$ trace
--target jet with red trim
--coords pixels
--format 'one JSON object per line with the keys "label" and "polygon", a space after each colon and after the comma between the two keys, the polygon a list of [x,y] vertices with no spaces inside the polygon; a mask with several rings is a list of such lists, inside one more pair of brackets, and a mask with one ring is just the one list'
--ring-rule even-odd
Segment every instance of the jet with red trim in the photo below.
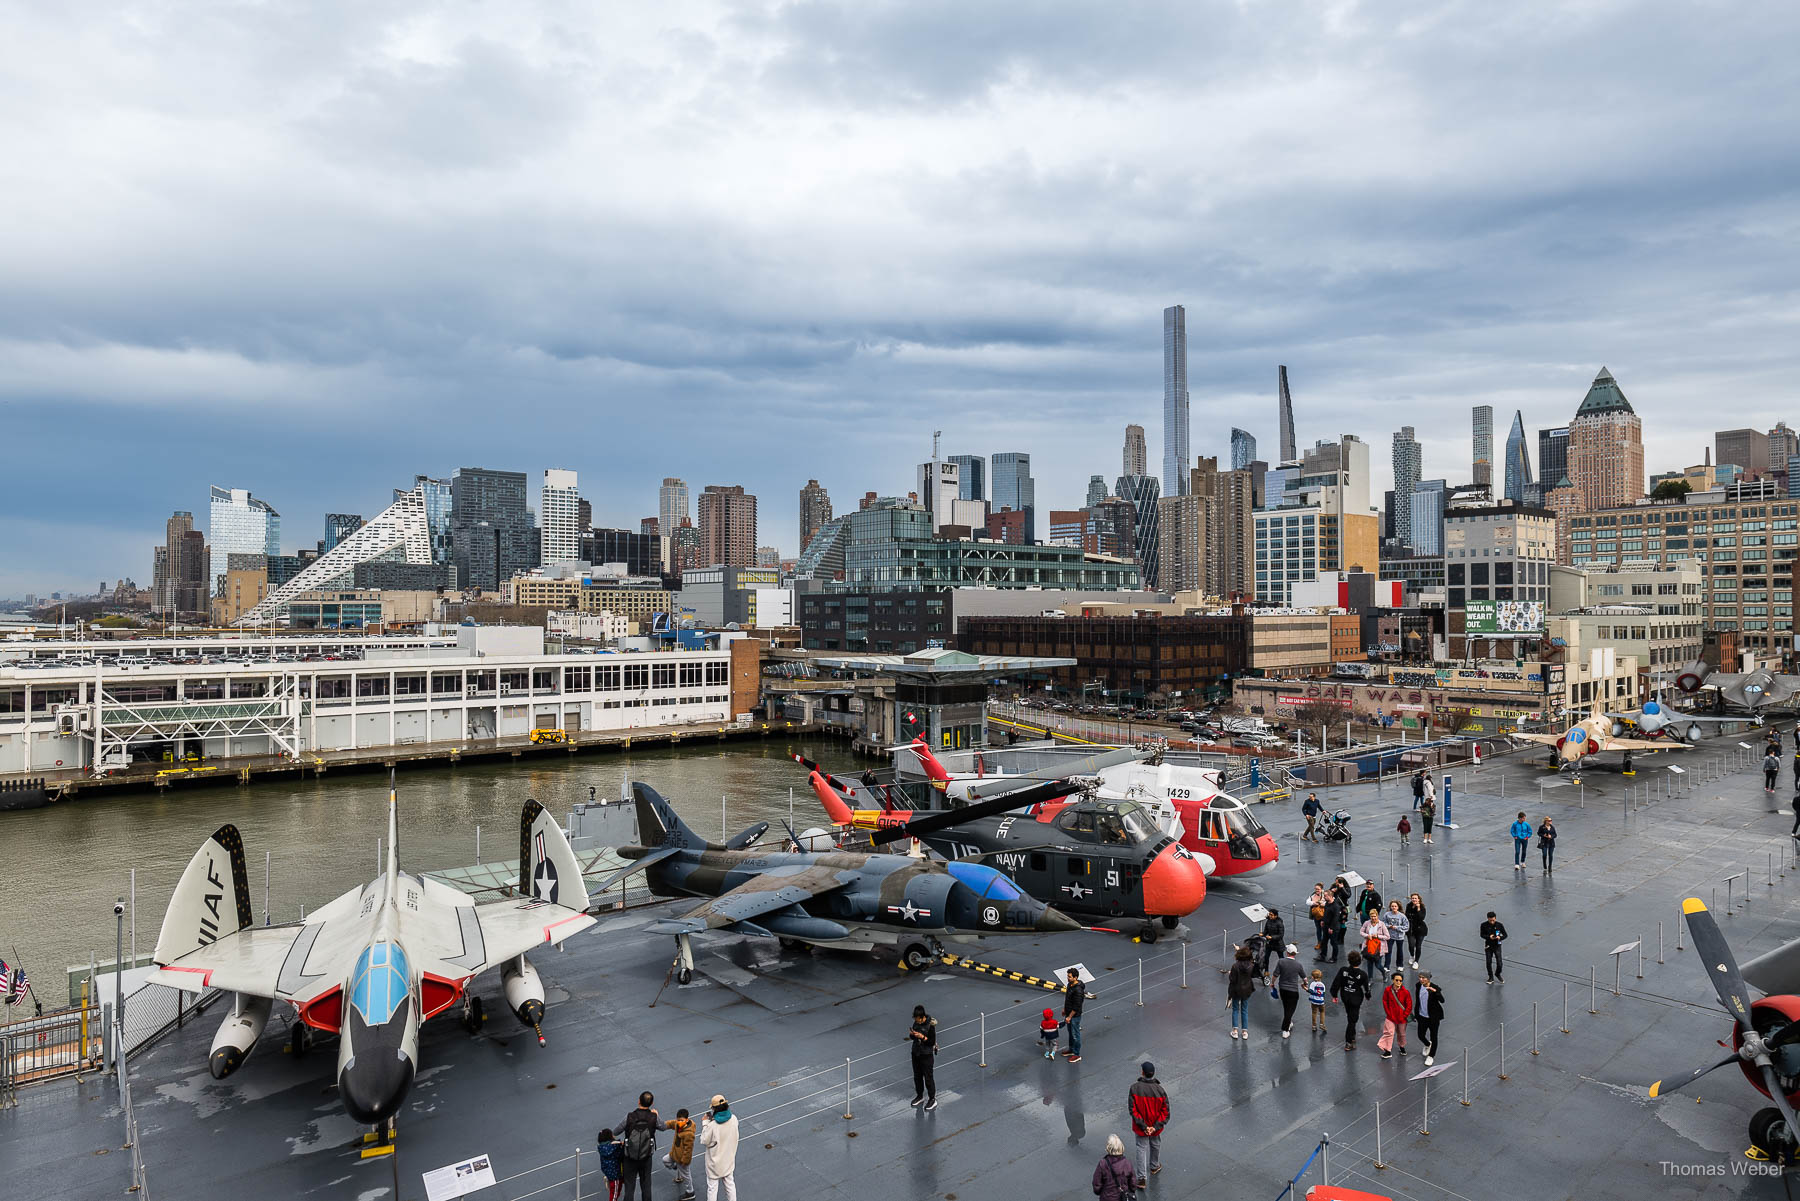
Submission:
{"label": "jet with red trim", "polygon": [[385,869],[374,881],[342,895],[296,924],[254,926],[242,839],[234,825],[224,825],[201,846],[175,888],[159,937],[150,982],[192,992],[214,987],[235,994],[230,1012],[213,1040],[208,1067],[221,1080],[239,1068],[256,1044],[277,1001],[293,1007],[293,1050],[304,1051],[314,1031],[338,1035],[336,1083],[344,1109],[357,1121],[380,1126],[398,1111],[418,1070],[420,1024],[462,1000],[467,1023],[480,1022],[480,1001],[467,991],[476,974],[498,966],[508,1007],[544,1041],[540,1026],[545,1010],[543,984],[524,952],[545,943],[557,944],[594,924],[582,872],[562,829],[536,801],[527,801],[521,814],[518,892],[513,898],[480,904],[448,885],[400,870],[397,852],[397,802],[391,788]]}

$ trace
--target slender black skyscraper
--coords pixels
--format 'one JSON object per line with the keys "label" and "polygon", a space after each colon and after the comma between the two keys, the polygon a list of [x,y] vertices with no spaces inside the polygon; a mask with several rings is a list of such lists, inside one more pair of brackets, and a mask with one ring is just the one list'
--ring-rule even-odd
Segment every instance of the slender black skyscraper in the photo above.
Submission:
{"label": "slender black skyscraper", "polygon": [[1285,365],[1278,365],[1279,406],[1279,427],[1281,462],[1285,463],[1295,461],[1298,457],[1292,403]]}
{"label": "slender black skyscraper", "polygon": [[1176,305],[1164,309],[1164,393],[1163,474],[1169,496],[1185,495],[1188,490],[1190,402],[1189,398],[1187,350],[1184,306]]}

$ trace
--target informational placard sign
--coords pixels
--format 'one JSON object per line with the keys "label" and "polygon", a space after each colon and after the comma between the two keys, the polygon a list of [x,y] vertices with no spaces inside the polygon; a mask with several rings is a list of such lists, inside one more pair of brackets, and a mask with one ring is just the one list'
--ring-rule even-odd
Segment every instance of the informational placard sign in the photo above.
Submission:
{"label": "informational placard sign", "polygon": [[1351,870],[1340,873],[1341,878],[1353,889],[1360,887],[1367,883],[1366,878]]}
{"label": "informational placard sign", "polygon": [[1095,978],[1083,964],[1078,963],[1063,967],[1057,970],[1054,978],[1060,981],[1066,982],[1068,973],[1072,970],[1077,971],[1079,980],[1085,984],[1094,982]]}
{"label": "informational placard sign", "polygon": [[424,1173],[422,1179],[429,1201],[449,1201],[497,1185],[489,1157],[484,1154]]}
{"label": "informational placard sign", "polygon": [[1269,911],[1266,907],[1259,903],[1253,904],[1241,907],[1240,911],[1251,921],[1261,922],[1267,918]]}
{"label": "informational placard sign", "polygon": [[1412,1081],[1427,1080],[1440,1074],[1455,1066],[1458,1061],[1448,1061],[1450,1062],[1437,1064],[1409,1078]]}

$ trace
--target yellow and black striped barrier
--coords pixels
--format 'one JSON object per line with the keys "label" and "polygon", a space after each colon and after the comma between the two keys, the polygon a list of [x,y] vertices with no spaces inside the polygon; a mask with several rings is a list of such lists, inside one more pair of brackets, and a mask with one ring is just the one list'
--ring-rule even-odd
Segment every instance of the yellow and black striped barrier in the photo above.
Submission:
{"label": "yellow and black striped barrier", "polygon": [[944,966],[959,967],[1002,980],[1048,991],[1063,991],[1064,986],[1061,982],[1022,972],[1009,970],[964,956],[946,953],[939,956],[939,960]]}

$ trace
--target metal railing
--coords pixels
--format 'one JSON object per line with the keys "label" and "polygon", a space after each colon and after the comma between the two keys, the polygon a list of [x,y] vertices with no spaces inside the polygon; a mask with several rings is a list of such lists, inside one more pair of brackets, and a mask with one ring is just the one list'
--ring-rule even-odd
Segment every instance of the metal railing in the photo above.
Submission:
{"label": "metal railing", "polygon": [[[142,1141],[135,1114],[128,1068],[121,1062],[121,1068],[115,1075],[119,1093],[120,1106],[125,1128],[125,1147],[130,1153],[130,1173],[131,1183],[129,1191],[141,1199],[147,1199],[150,1195],[142,1152]],[[115,1020],[114,1031],[115,1046],[122,1036]]]}
{"label": "metal railing", "polygon": [[0,1101],[10,1102],[19,1086],[100,1069],[104,1064],[103,1029],[97,1009],[72,1009],[49,1012],[0,1027],[0,1091]]}

